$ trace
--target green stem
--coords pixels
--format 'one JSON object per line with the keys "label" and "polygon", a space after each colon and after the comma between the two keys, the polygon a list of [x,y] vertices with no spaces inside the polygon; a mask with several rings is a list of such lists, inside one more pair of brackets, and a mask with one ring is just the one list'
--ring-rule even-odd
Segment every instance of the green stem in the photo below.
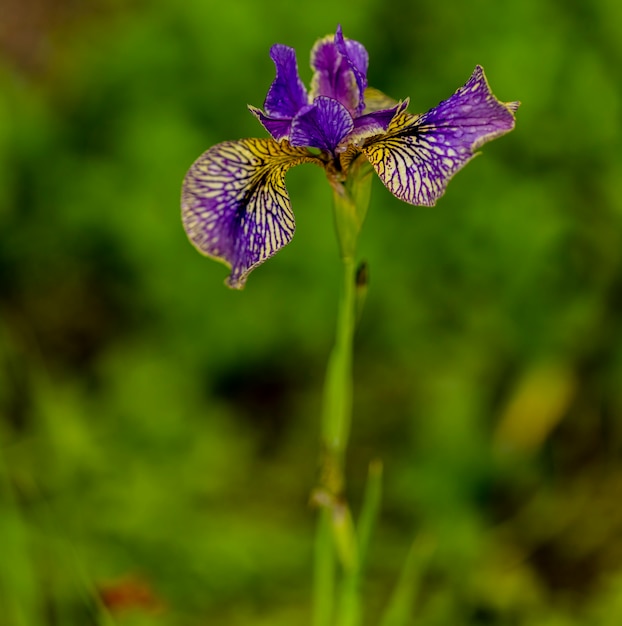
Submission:
{"label": "green stem", "polygon": [[319,512],[319,516],[316,534],[314,555],[315,559],[314,568],[314,626],[331,626],[334,611],[335,599],[336,565],[335,553],[333,545],[331,523],[331,510],[323,506]]}
{"label": "green stem", "polygon": [[[319,490],[331,500],[341,497],[344,486],[344,469],[345,455],[350,430],[352,406],[352,344],[355,322],[355,266],[353,258],[343,258],[343,284],[338,314],[335,343],[329,359],[325,383],[324,400],[321,430],[322,442],[322,454],[320,483]],[[333,506],[322,502],[318,524],[315,549],[315,615],[314,626],[329,626],[333,623],[337,558],[333,528]]]}
{"label": "green stem", "polygon": [[[344,461],[350,430],[352,407],[352,349],[355,321],[355,264],[353,258],[343,258],[343,280],[341,297],[338,314],[335,344],[328,365],[325,390],[322,426],[322,437],[326,452],[341,467]],[[339,488],[344,485],[334,485]]]}
{"label": "green stem", "polygon": [[[353,340],[357,315],[357,274],[355,261],[357,240],[369,203],[372,168],[366,159],[362,157],[351,162],[345,180],[337,175],[328,175],[333,187],[334,215],[342,263],[342,285],[337,320],[335,343],[329,359],[325,381],[321,427],[322,450],[319,485],[312,497],[321,509],[318,522],[315,546],[314,626],[333,626],[334,622],[355,626],[359,620],[360,611],[358,589],[359,565],[357,540],[350,512],[344,497],[344,466],[351,425],[353,388],[352,378]],[[343,570],[339,612],[336,603],[337,564],[339,560]]]}

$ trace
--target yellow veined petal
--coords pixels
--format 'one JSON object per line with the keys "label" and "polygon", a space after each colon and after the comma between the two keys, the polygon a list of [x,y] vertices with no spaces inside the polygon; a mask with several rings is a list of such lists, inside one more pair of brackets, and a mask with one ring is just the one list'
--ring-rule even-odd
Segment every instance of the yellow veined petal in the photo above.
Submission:
{"label": "yellow veined petal", "polygon": [[305,148],[293,148],[287,141],[277,142],[272,139],[245,139],[221,143],[209,149],[192,165],[185,178],[182,189],[182,218],[185,230],[192,243],[201,253],[223,262],[231,268],[231,273],[226,282],[232,288],[242,289],[250,272],[292,240],[295,228],[294,217],[284,179],[288,169],[303,162],[321,162]]}

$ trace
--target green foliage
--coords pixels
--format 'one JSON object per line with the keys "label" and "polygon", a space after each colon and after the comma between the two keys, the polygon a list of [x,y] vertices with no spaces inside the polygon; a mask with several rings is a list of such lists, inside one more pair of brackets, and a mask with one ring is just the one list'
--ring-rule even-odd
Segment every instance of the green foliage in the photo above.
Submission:
{"label": "green foliage", "polygon": [[[274,74],[267,50],[276,41],[297,47],[304,81],[311,75],[304,60],[316,37],[333,32],[337,23],[369,49],[371,84],[422,112],[451,94],[480,62],[500,100],[522,100],[515,132],[492,144],[450,184],[448,193],[433,210],[400,204],[376,181],[358,248],[370,266],[370,287],[356,336],[353,431],[347,471],[354,518],[358,520],[370,460],[383,459],[383,504],[366,557],[364,624],[378,624],[406,562],[394,615],[412,602],[417,625],[570,626],[622,623],[622,509],[618,504],[622,478],[622,178],[622,8],[608,0],[443,3],[369,0],[352,3],[319,0],[312,5],[283,2],[93,2],[76,14],[76,3],[58,2],[35,19],[17,0],[8,0],[9,25],[0,36],[0,559],[0,626],[90,625],[309,624],[313,514],[306,502],[316,479],[322,376],[333,335],[340,273],[329,186],[319,168],[299,167],[287,176],[298,228],[293,243],[254,273],[242,294],[223,288],[226,269],[203,258],[188,244],[179,221],[180,180],[195,157],[217,141],[265,134],[244,105],[261,105]],[[418,535],[435,551],[407,556]]]}

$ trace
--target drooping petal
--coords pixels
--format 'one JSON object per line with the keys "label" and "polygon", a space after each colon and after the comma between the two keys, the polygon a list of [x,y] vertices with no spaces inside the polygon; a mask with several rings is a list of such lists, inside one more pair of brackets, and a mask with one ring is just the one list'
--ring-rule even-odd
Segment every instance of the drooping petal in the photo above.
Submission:
{"label": "drooping petal", "polygon": [[242,289],[250,271],[273,255],[291,240],[295,227],[290,201],[284,182],[285,174],[292,166],[305,162],[314,162],[318,159],[304,149],[291,147],[287,142],[278,143],[271,139],[246,139],[238,141],[221,143],[209,149],[192,165],[184,180],[182,191],[182,216],[184,227],[191,241],[200,252],[223,262],[231,268],[231,273],[226,282],[231,288]]}
{"label": "drooping petal", "polygon": [[307,92],[299,76],[296,57],[294,49],[281,44],[276,44],[271,47],[270,55],[276,67],[276,77],[269,89],[264,104],[264,110],[269,117],[280,118],[293,118],[298,111],[308,103]]}
{"label": "drooping petal", "polygon": [[488,141],[508,132],[514,128],[514,114],[520,102],[503,103],[497,100],[490,89],[482,67],[478,65],[465,85],[452,96],[420,117],[421,126],[438,129],[436,135],[443,143],[451,142],[456,149],[476,149]]}
{"label": "drooping petal", "polygon": [[311,52],[311,66],[314,71],[311,87],[311,95],[312,99],[323,96],[335,99],[345,106],[351,115],[355,117],[362,111],[364,86],[361,90],[359,83],[362,79],[366,82],[364,75],[366,71],[366,58],[363,62],[363,46],[359,44],[360,48],[351,45],[354,60],[350,58],[342,37],[341,52],[335,41],[335,35],[329,35],[316,42]]}
{"label": "drooping petal", "polygon": [[514,113],[519,103],[503,103],[497,100],[490,90],[482,68],[477,66],[468,82],[451,97],[423,115],[415,116],[403,112],[395,116],[386,134],[371,140],[362,148],[385,185],[396,197],[411,204],[432,206],[443,193],[450,178],[475,155],[474,151],[485,143],[514,129]]}
{"label": "drooping petal", "polygon": [[314,104],[306,107],[293,119],[290,139],[292,146],[301,146],[314,147],[324,151],[333,152],[342,139],[353,129],[354,124],[351,116],[347,109],[338,101],[327,97],[321,96],[315,99]]}

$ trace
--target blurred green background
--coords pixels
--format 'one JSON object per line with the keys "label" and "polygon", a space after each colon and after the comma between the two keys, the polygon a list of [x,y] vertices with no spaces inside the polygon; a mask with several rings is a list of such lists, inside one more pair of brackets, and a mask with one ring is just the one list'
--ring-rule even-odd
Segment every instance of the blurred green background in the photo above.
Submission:
{"label": "blurred green background", "polygon": [[411,207],[394,199],[377,180],[360,246],[372,279],[356,342],[355,419],[349,465],[349,497],[356,514],[369,461],[381,457],[385,468],[383,508],[365,584],[366,624],[377,624],[413,537],[424,536],[437,548],[421,566],[413,625],[616,625],[622,623],[622,10],[614,0],[447,1],[320,0],[310,3],[239,1],[1,0],[0,31],[0,626],[309,624],[313,515],[307,499],[315,480],[321,388],[334,328],[339,272],[329,187],[318,167],[297,167],[287,177],[298,228],[293,243],[253,273],[243,293],[224,288],[225,268],[196,254],[180,228],[180,181],[193,160],[215,142],[265,134],[245,105],[261,105],[275,73],[267,52],[275,41],[296,47],[304,82],[310,79],[307,57],[314,41],[342,24],[346,35],[362,42],[370,53],[369,83],[396,98],[411,97],[411,111],[425,111],[453,93],[480,63],[500,100],[522,100],[515,132],[490,145],[457,177],[435,209]]}

